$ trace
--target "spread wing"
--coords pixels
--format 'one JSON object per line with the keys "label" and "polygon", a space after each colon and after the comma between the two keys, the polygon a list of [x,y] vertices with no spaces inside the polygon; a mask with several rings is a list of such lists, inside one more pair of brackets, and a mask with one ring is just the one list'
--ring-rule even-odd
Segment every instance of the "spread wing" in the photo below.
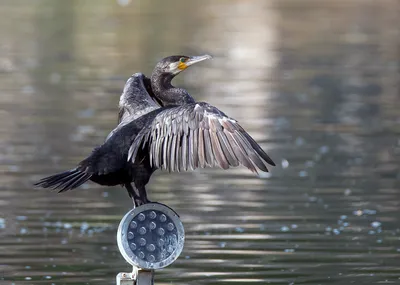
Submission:
{"label": "spread wing", "polygon": [[139,133],[131,146],[129,151],[128,160],[135,161],[138,151],[147,148],[152,166],[173,171],[184,171],[207,167],[219,166],[224,169],[234,166],[242,165],[254,172],[258,170],[268,172],[265,162],[271,165],[275,165],[271,159],[245,130],[240,126],[236,120],[230,118],[216,108],[206,103],[194,103],[164,110],[156,115]]}
{"label": "spread wing", "polygon": [[151,87],[151,83],[150,79],[141,73],[135,73],[128,79],[125,85],[122,93],[120,97],[119,105],[118,124],[119,124],[125,120],[132,121],[149,112],[160,107],[160,105],[157,101],[157,98],[155,97]]}

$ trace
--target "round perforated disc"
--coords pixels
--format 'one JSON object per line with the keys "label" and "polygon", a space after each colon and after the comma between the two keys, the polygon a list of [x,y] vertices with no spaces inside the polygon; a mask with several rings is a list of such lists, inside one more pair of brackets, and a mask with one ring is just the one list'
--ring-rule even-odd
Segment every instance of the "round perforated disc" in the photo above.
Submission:
{"label": "round perforated disc", "polygon": [[169,265],[176,260],[182,251],[184,243],[184,230],[183,225],[178,216],[172,209],[162,204],[154,203],[149,203],[133,209],[126,214],[121,221],[118,229],[117,238],[118,247],[121,253],[128,263],[143,269],[157,269],[165,267]]}

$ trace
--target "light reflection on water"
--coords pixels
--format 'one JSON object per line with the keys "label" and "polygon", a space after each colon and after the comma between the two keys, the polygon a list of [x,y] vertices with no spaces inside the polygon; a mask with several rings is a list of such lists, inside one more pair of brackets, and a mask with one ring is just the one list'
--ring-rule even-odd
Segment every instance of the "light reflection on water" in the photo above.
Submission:
{"label": "light reflection on water", "polygon": [[[1,284],[52,284],[111,284],[118,272],[130,270],[117,250],[115,235],[119,221],[131,206],[125,190],[118,187],[105,188],[89,183],[81,189],[60,195],[46,190],[32,190],[32,182],[43,176],[72,167],[100,143],[116,123],[116,107],[125,79],[134,72],[141,71],[148,75],[158,58],[175,53],[212,53],[216,59],[189,70],[176,79],[177,84],[187,87],[198,100],[208,101],[239,121],[261,144],[279,165],[259,179],[243,168],[226,171],[211,169],[179,174],[156,173],[148,187],[150,199],[168,204],[178,212],[184,222],[187,236],[184,252],[173,265],[157,273],[156,282],[162,284],[349,284],[397,283],[400,277],[399,180],[399,66],[395,2],[360,4],[355,0],[336,4],[332,1],[325,5],[307,1],[297,4],[293,1],[229,1],[188,2],[184,1],[132,1],[124,9],[112,1],[45,1],[3,1],[0,5],[0,128],[0,276]],[[375,14],[382,15],[378,22],[370,20]]]}

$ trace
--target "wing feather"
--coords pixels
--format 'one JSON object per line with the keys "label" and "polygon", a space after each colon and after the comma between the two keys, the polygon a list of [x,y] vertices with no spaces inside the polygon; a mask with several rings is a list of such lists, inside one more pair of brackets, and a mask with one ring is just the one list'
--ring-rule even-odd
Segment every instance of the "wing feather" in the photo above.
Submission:
{"label": "wing feather", "polygon": [[169,152],[168,143],[170,141],[171,137],[168,135],[167,135],[164,140],[163,143],[163,161],[162,166],[163,164],[163,169],[166,170],[167,168],[167,162],[170,160],[166,158],[168,157],[167,156]]}
{"label": "wing feather", "polygon": [[176,171],[180,172],[183,168],[182,165],[182,147],[181,145],[182,133],[181,131],[181,135],[177,135],[176,146],[175,144],[176,162]]}
{"label": "wing feather", "polygon": [[235,134],[236,135],[235,138],[237,138],[237,142],[241,145],[243,150],[255,165],[261,170],[265,172],[268,172],[268,170],[265,165],[248,142],[245,140],[243,136],[240,132],[236,131]]}
{"label": "wing feather", "polygon": [[207,130],[202,130],[203,134],[204,142],[205,154],[206,158],[206,162],[208,166],[213,167],[214,165],[214,154],[211,143],[209,131]]}
{"label": "wing feather", "polygon": [[182,137],[182,149],[181,147],[182,155],[181,168],[185,171],[189,170],[188,169],[189,162],[188,159],[188,143],[187,134],[184,133]]}
{"label": "wing feather", "polygon": [[234,151],[235,155],[240,163],[244,165],[244,166],[248,168],[253,172],[257,172],[253,165],[246,155],[242,150],[241,147],[236,141],[232,133],[228,133],[227,136],[228,139]]}
{"label": "wing feather", "polygon": [[206,103],[195,103],[180,106],[167,108],[157,113],[139,133],[130,147],[128,159],[134,163],[139,148],[148,148],[151,164],[155,167],[171,171],[182,171],[193,170],[199,167],[203,168],[208,166],[212,167],[216,165],[224,169],[234,166],[243,165],[253,172],[268,171],[266,163],[275,165],[271,159],[256,142],[235,120],[228,117],[216,108]]}
{"label": "wing feather", "polygon": [[170,171],[174,172],[176,169],[176,163],[177,165],[176,156],[176,147],[178,135],[173,135],[170,150]]}
{"label": "wing feather", "polygon": [[[198,134],[198,148],[199,164],[201,168],[205,168],[206,166],[206,155],[205,142],[204,137],[203,130],[199,128],[196,133]],[[196,149],[192,150],[195,151],[195,150]]]}
{"label": "wing feather", "polygon": [[227,169],[229,168],[229,164],[226,158],[223,150],[218,139],[218,137],[217,132],[210,131],[210,137],[212,145],[212,149],[214,150],[215,159],[216,159],[218,165],[223,169]]}
{"label": "wing feather", "polygon": [[229,165],[234,166],[238,166],[239,164],[237,157],[236,157],[232,148],[229,141],[228,140],[226,134],[223,132],[217,132],[218,139],[220,143],[221,148],[223,148],[223,152],[225,155]]}

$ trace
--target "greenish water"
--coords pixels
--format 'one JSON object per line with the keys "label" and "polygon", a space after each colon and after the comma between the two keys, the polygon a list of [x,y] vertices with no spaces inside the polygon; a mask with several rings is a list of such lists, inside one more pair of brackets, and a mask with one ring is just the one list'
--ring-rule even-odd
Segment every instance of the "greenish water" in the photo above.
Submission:
{"label": "greenish water", "polygon": [[114,284],[116,273],[131,270],[118,252],[115,236],[119,221],[131,206],[126,191],[120,187],[106,188],[89,183],[80,189],[62,194],[33,188],[32,183],[43,176],[73,167],[101,143],[117,121],[117,105],[124,82],[132,73],[140,71],[148,75],[159,58],[172,54],[212,54],[216,58],[186,71],[176,79],[176,84],[187,88],[196,99],[209,102],[241,122],[278,164],[270,173],[259,178],[242,168],[229,170],[209,169],[188,173],[170,174],[158,171],[148,186],[149,198],[169,205],[180,213],[187,234],[184,252],[174,264],[156,273],[156,284],[400,284],[400,77],[399,4],[395,1],[245,1],[118,1],[3,0],[0,6],[0,284]]}

